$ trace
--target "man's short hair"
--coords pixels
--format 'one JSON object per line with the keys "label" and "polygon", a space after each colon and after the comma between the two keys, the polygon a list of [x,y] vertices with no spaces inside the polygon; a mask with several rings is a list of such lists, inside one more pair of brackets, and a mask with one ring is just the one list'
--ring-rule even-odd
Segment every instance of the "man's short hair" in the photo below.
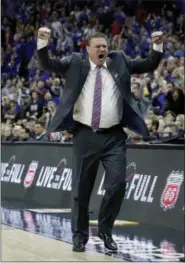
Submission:
{"label": "man's short hair", "polygon": [[86,44],[87,44],[88,47],[90,45],[90,41],[95,38],[103,38],[107,40],[107,35],[101,32],[96,32],[88,36]]}

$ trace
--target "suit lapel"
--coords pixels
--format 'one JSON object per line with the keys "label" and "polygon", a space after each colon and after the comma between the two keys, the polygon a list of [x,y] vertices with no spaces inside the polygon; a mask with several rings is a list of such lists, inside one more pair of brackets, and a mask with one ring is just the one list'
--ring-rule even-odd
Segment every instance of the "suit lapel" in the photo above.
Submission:
{"label": "suit lapel", "polygon": [[82,64],[80,79],[80,86],[79,84],[80,91],[81,91],[83,87],[87,77],[90,70],[90,64],[88,56],[84,59],[84,60]]}
{"label": "suit lapel", "polygon": [[132,103],[131,99],[127,96],[130,95],[125,92],[124,91],[123,83],[122,82],[119,75],[119,69],[117,67],[119,66],[115,63],[114,63],[113,59],[111,57],[107,57],[106,63],[107,61],[107,67],[110,73],[114,80],[116,85],[119,89],[122,95],[124,100],[131,106],[138,115],[142,115],[140,113],[140,111],[136,103]]}
{"label": "suit lapel", "polygon": [[125,96],[124,92],[123,91],[122,83],[120,77],[118,73],[118,71],[115,64],[112,59],[113,58],[107,57],[106,64],[107,62],[107,67],[111,75],[114,80],[116,85],[119,89],[124,98],[127,99]]}
{"label": "suit lapel", "polygon": [[121,93],[123,93],[122,84],[120,78],[120,77],[116,68],[115,64],[111,58],[109,57],[108,56],[106,61],[107,63],[107,67],[111,75],[115,82]]}

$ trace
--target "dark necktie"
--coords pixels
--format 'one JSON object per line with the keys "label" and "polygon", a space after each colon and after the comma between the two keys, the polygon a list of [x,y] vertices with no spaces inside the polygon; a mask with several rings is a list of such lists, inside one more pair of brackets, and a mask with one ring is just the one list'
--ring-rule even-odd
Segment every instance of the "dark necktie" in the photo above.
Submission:
{"label": "dark necktie", "polygon": [[94,94],[93,105],[92,115],[91,126],[94,131],[98,130],[99,129],[101,114],[101,109],[102,91],[102,85],[101,68],[99,67],[97,67],[96,77],[95,84]]}

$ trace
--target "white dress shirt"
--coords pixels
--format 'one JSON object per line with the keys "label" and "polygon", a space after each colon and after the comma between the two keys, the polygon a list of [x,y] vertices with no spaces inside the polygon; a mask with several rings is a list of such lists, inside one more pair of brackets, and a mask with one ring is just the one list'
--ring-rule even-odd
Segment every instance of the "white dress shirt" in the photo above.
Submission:
{"label": "white dress shirt", "polygon": [[[102,68],[101,66],[102,88],[102,98],[101,111],[100,128],[108,128],[117,124],[121,121],[122,113],[122,107],[123,107],[122,103],[121,94],[114,81],[109,71],[105,62]],[[95,84],[97,68],[95,64],[90,60],[90,70],[85,83],[79,96],[74,106],[73,119],[77,121],[86,125],[91,126],[92,115],[93,107],[93,103]]]}
{"label": "white dress shirt", "polygon": [[[102,83],[102,100],[101,111],[100,128],[108,128],[115,125],[120,123],[122,117],[123,111],[123,105],[122,101],[121,94],[112,77],[108,70],[105,62],[101,69]],[[86,125],[91,126],[91,124],[93,105],[94,91],[95,87],[96,73],[97,69],[95,64],[90,60],[90,70],[84,85],[80,94],[74,106],[73,117],[74,120]],[[46,46],[47,46],[48,42],[44,40],[38,40],[37,45],[38,50]],[[163,52],[163,43],[159,44],[153,44],[153,49],[159,52]]]}

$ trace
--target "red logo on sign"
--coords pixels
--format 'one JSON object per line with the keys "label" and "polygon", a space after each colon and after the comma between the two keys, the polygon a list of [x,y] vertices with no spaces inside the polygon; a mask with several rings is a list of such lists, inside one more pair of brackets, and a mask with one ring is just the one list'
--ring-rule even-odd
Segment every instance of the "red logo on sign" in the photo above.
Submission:
{"label": "red logo on sign", "polygon": [[182,184],[184,179],[184,175],[183,172],[176,171],[172,171],[172,173],[168,176],[167,180],[166,185],[161,196],[160,202],[160,206],[166,211],[168,209],[174,208],[178,198],[180,191],[181,184]]}
{"label": "red logo on sign", "polygon": [[33,182],[38,166],[38,161],[32,161],[30,165],[29,166],[28,171],[25,177],[24,182],[24,187],[27,188],[31,186]]}

